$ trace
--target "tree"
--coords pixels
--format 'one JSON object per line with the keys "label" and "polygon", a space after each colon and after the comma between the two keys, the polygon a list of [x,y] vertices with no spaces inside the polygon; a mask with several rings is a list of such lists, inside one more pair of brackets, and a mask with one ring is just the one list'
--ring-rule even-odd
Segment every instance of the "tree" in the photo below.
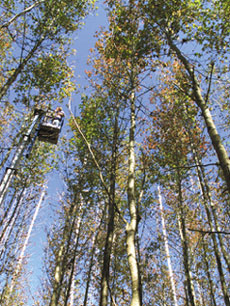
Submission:
{"label": "tree", "polygon": [[[145,31],[150,31],[154,33],[155,39],[159,38],[159,48],[156,50],[151,50],[160,57],[159,51],[160,46],[165,46],[167,55],[174,54],[183,66],[186,79],[186,84],[181,89],[184,94],[192,98],[200,110],[206,125],[207,131],[211,140],[213,147],[216,152],[225,180],[229,193],[230,191],[230,163],[227,151],[219,134],[211,114],[209,104],[214,71],[214,58],[220,59],[223,55],[225,56],[228,45],[229,34],[223,25],[226,17],[222,9],[226,5],[224,1],[215,3],[210,6],[207,1],[192,2],[174,1],[169,1],[156,4],[154,0],[147,3],[140,2],[143,14]],[[194,41],[200,44],[201,52],[194,53],[194,57],[185,56],[184,51],[184,45],[190,42],[193,46],[192,37]],[[207,77],[208,82],[202,79],[199,69],[201,58],[205,59],[207,63],[204,73]],[[213,37],[213,27],[217,30],[223,29],[221,39],[215,33]],[[216,68],[222,72],[224,68],[219,62]],[[216,21],[216,13],[220,18],[218,24],[214,25],[214,18]],[[206,91],[202,95],[202,84],[204,89],[206,84]],[[181,47],[176,43],[180,39]],[[203,17],[198,19],[198,14]],[[199,37],[203,37],[203,42]],[[209,52],[214,55],[209,56]],[[208,17],[209,23],[206,22]]]}

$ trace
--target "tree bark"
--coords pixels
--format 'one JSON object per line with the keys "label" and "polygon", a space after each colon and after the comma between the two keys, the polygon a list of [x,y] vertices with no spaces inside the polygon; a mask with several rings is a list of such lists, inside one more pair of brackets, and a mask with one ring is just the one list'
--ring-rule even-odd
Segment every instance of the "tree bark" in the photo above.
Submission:
{"label": "tree bark", "polygon": [[[79,243],[80,233],[81,225],[83,216],[85,211],[81,214],[83,203],[82,199],[81,201],[79,207],[79,214],[76,223],[75,235],[74,244],[74,251],[72,255],[71,266],[71,270],[69,279],[68,284],[65,295],[64,306],[70,305],[68,306],[74,306],[74,299],[75,283],[74,276],[76,268],[76,261],[77,251]],[[68,301],[70,299],[69,303],[68,305]],[[82,198],[81,195],[80,198]]]}
{"label": "tree bark", "polygon": [[[205,194],[206,194],[206,202],[210,203],[210,208],[212,216],[213,216],[214,224],[212,227],[213,229],[213,231],[220,232],[221,230],[219,224],[218,219],[214,205],[213,201],[212,200],[211,193],[207,179],[205,173],[204,169],[202,166],[198,166],[198,169],[196,170],[200,169],[200,173],[198,176],[198,177],[202,182],[202,177],[203,179],[203,185],[202,187],[200,183],[201,189],[203,188],[202,193]],[[224,242],[221,234],[217,235],[219,242],[222,254],[229,272],[230,272],[230,259],[226,249],[224,245]],[[197,158],[196,158],[196,165],[198,161],[199,163],[199,159]],[[210,219],[212,222],[212,219],[210,215]]]}
{"label": "tree bark", "polygon": [[137,212],[135,194],[135,150],[134,146],[135,142],[135,95],[132,91],[130,100],[131,106],[130,128],[129,141],[129,162],[128,185],[128,201],[130,217],[130,222],[127,224],[126,229],[127,237],[126,235],[127,250],[129,267],[131,276],[132,290],[132,295],[131,306],[141,306],[142,304],[140,294],[140,283],[138,269],[138,265],[136,256],[135,243],[135,236],[137,228]]}
{"label": "tree bark", "polygon": [[115,119],[113,136],[112,151],[112,162],[110,174],[110,190],[109,188],[110,193],[108,209],[108,223],[106,240],[104,250],[103,266],[102,270],[101,289],[100,302],[100,306],[106,306],[108,302],[109,282],[110,268],[110,264],[112,248],[114,231],[115,206],[115,193],[116,175],[117,155],[118,133],[118,110],[117,110]]}
{"label": "tree bark", "polygon": [[67,265],[69,246],[70,248],[70,241],[73,231],[75,223],[76,218],[76,214],[78,206],[75,201],[72,201],[67,219],[66,218],[61,242],[56,259],[55,271],[54,272],[54,281],[52,285],[52,292],[51,299],[49,305],[50,306],[58,306],[62,288],[62,284]]}
{"label": "tree bark", "polygon": [[168,269],[169,273],[170,281],[174,303],[175,306],[178,306],[178,304],[176,292],[174,277],[172,268],[171,259],[169,251],[168,241],[166,228],[165,223],[164,215],[163,210],[162,199],[161,195],[160,186],[158,186],[158,196],[160,208],[161,224],[162,224],[163,238],[165,247],[165,251],[167,259]]}
{"label": "tree bark", "polygon": [[100,233],[100,229],[102,224],[103,224],[106,212],[104,208],[104,211],[100,221],[100,223],[96,231],[95,230],[95,235],[93,236],[92,245],[92,249],[89,264],[89,269],[87,275],[86,287],[85,291],[84,298],[83,306],[87,306],[88,300],[88,296],[91,279],[92,267],[93,269],[94,261],[94,257],[96,248],[96,244],[98,240],[98,237]]}
{"label": "tree bark", "polygon": [[187,238],[186,227],[184,212],[183,204],[183,200],[181,186],[181,180],[180,175],[181,174],[177,173],[177,179],[178,199],[178,211],[177,213],[179,230],[181,238],[182,249],[183,253],[183,260],[185,272],[186,282],[188,291],[188,295],[189,303],[193,306],[197,306],[196,301],[195,292],[191,274],[190,262],[189,255],[189,247]]}
{"label": "tree bark", "polygon": [[15,286],[16,280],[19,276],[20,270],[21,272],[23,260],[25,253],[31,234],[33,228],[42,203],[44,199],[45,193],[46,191],[44,186],[39,200],[34,212],[34,214],[31,221],[25,241],[24,241],[22,249],[18,258],[18,262],[13,276],[11,282],[9,290],[9,297],[8,301],[7,306],[11,304],[11,297],[13,290]]}
{"label": "tree bark", "polygon": [[211,300],[213,304],[213,306],[217,306],[215,298],[214,287],[213,281],[211,275],[209,265],[209,263],[206,252],[206,244],[204,240],[204,237],[202,237],[202,242],[203,252],[204,260],[206,271],[207,276],[208,280],[209,287]]}
{"label": "tree bark", "polygon": [[[216,238],[216,234],[211,234],[212,242],[213,242],[214,252],[216,260],[218,272],[219,274],[222,291],[224,298],[225,304],[226,306],[230,306],[230,299],[229,299],[227,287],[222,264],[221,257],[219,250],[218,243]],[[201,173],[200,168],[201,167],[197,166],[197,172],[201,190],[203,199],[203,201],[207,217],[208,222],[211,232],[215,232],[215,227],[214,227],[211,215],[208,204],[209,200],[211,200],[210,195],[207,194],[205,188],[204,182],[203,182]],[[199,164],[196,156],[194,156],[196,164]]]}

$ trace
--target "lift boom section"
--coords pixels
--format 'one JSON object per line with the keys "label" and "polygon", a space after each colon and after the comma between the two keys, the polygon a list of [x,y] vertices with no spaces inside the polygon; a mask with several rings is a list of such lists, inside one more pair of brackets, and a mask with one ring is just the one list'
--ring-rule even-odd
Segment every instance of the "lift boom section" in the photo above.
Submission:
{"label": "lift boom section", "polygon": [[63,125],[64,119],[64,113],[60,116],[55,115],[55,112],[51,111],[45,111],[41,109],[35,109],[34,114],[34,118],[29,128],[28,129],[26,134],[24,134],[22,139],[12,159],[10,166],[6,168],[6,170],[0,184],[0,207],[2,205],[12,179],[17,170],[17,167],[26,148],[27,147],[26,157],[29,157],[33,147],[33,145],[37,137],[39,141],[46,142],[53,144],[57,144],[60,133]]}

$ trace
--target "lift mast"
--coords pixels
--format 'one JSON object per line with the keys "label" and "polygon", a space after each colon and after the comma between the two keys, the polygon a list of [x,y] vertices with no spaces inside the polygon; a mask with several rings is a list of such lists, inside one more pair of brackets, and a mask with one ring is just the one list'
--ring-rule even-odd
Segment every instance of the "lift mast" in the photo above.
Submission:
{"label": "lift mast", "polygon": [[[37,137],[39,141],[46,142],[53,144],[57,144],[64,120],[64,113],[61,107],[58,107],[54,112],[50,110],[36,109],[34,113],[34,118],[26,134],[23,135],[23,138],[17,149],[15,154],[12,160],[10,167],[7,167],[4,175],[2,180],[0,184],[0,208],[2,205],[5,197],[9,186],[13,177],[17,170],[17,167],[23,153],[27,147],[26,158],[30,155],[33,145]],[[37,128],[34,133],[34,126],[37,125]]]}
{"label": "lift mast", "polygon": [[35,126],[41,119],[45,111],[41,110],[35,110],[34,117],[34,118],[26,134],[24,134],[23,138],[19,146],[16,151],[14,156],[11,162],[10,167],[7,167],[4,175],[0,185],[0,208],[2,205],[5,197],[9,186],[14,175],[17,169],[18,164],[24,151],[30,140],[31,135],[33,130]]}

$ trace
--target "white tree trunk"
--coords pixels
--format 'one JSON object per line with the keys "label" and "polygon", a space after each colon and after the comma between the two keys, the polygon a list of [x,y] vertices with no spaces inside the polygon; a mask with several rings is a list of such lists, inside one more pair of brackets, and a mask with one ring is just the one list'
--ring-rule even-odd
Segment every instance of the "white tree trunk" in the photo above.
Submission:
{"label": "white tree trunk", "polygon": [[178,306],[178,304],[176,292],[175,283],[172,267],[170,254],[169,249],[167,234],[166,226],[165,225],[165,221],[164,217],[162,200],[160,186],[158,186],[158,194],[160,209],[161,222],[162,226],[163,237],[165,248],[166,255],[167,259],[168,268],[170,279],[174,303],[175,306]]}
{"label": "white tree trunk", "polygon": [[32,219],[30,224],[28,232],[22,248],[19,256],[17,265],[13,276],[12,279],[9,290],[9,298],[8,303],[10,302],[12,293],[14,288],[17,277],[18,277],[21,270],[25,253],[31,234],[32,230],[42,203],[45,195],[46,189],[46,187],[44,187],[37,205]]}
{"label": "white tree trunk", "polygon": [[129,163],[128,186],[128,201],[130,217],[130,223],[128,223],[126,227],[127,239],[126,238],[127,248],[128,260],[131,277],[132,289],[132,295],[131,306],[141,306],[140,285],[138,266],[136,255],[135,244],[135,238],[137,227],[137,214],[135,194],[135,152],[134,148],[135,138],[135,96],[133,92],[130,99],[131,107],[131,119],[130,126],[129,149]]}
{"label": "white tree trunk", "polygon": [[[76,286],[75,279],[73,278],[71,282],[70,295],[70,299],[69,306],[74,306],[74,294]],[[77,243],[78,237],[79,235],[81,222],[82,220],[82,213],[78,218],[76,224],[76,229],[75,231],[76,235],[74,240],[75,246]],[[82,199],[79,207],[79,211],[81,211],[83,206],[83,202]],[[73,266],[74,271],[72,272],[75,272],[76,268],[76,262],[74,262],[74,268]]]}

